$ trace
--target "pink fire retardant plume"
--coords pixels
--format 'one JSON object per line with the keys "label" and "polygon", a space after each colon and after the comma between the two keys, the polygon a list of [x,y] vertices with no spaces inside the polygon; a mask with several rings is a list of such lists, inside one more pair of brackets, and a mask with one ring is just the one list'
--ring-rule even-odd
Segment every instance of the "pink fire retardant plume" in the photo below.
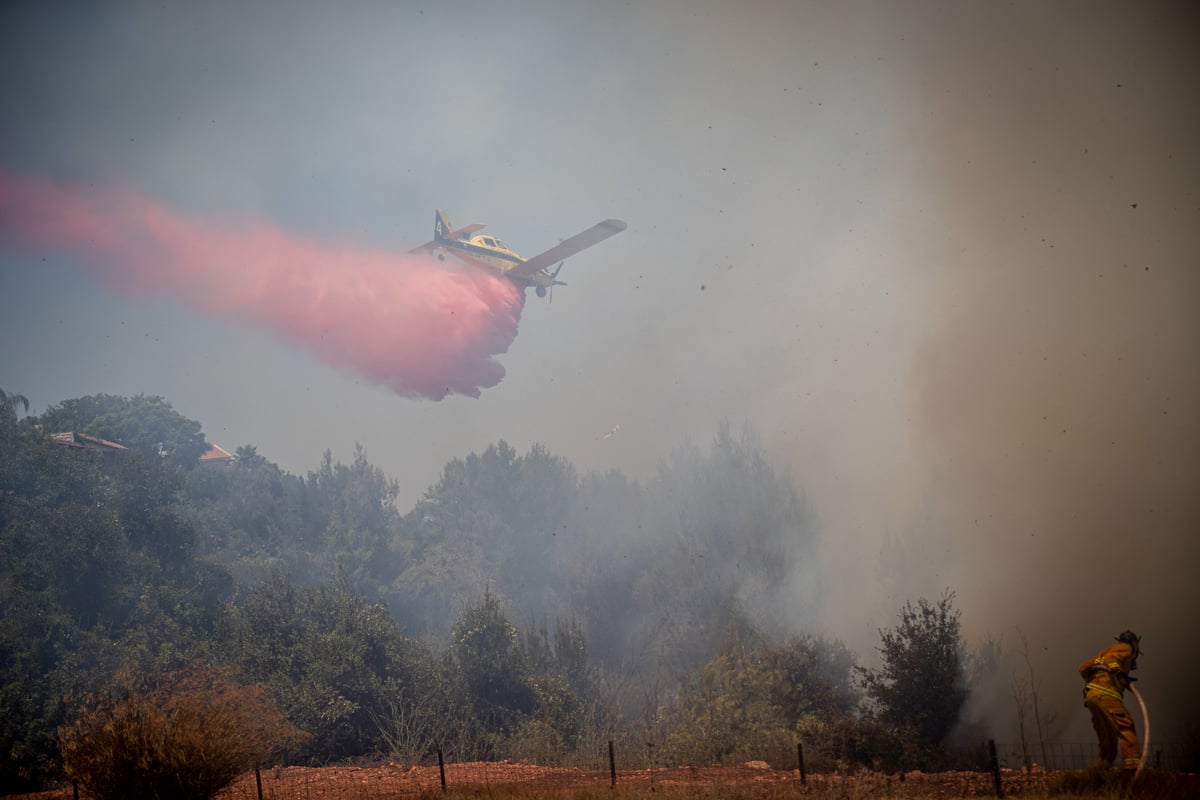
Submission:
{"label": "pink fire retardant plume", "polygon": [[131,298],[164,295],[213,316],[240,320],[261,326],[312,351],[327,364],[362,377],[404,396],[440,399],[451,393],[476,396],[502,379],[505,370],[493,357],[506,351],[516,336],[524,294],[508,280],[487,271],[413,255],[344,246],[307,239],[268,225],[224,225],[185,217],[128,189],[66,188],[41,178],[15,176],[0,169],[0,234],[25,248],[68,251],[77,255],[87,271],[101,283]]}

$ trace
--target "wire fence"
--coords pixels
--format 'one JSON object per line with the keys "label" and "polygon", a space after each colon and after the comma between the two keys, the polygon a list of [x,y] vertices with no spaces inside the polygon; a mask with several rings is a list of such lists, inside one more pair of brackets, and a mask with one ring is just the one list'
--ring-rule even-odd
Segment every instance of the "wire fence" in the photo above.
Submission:
{"label": "wire fence", "polygon": [[[548,767],[506,762],[452,762],[411,766],[391,763],[364,766],[314,767],[275,767],[247,775],[221,793],[220,800],[374,800],[427,796],[449,789],[489,787],[528,783],[532,792],[568,787],[581,788],[647,782],[652,792],[656,779],[664,784],[678,782],[732,785],[769,780],[798,782],[805,779],[803,748],[797,747],[797,764],[769,769],[764,761],[720,767],[648,767],[645,754],[630,754],[626,764],[607,753],[597,756],[596,763],[575,767]],[[993,780],[997,786],[1058,770],[1081,770],[1095,765],[1098,759],[1096,742],[1047,742],[1043,744],[994,743],[995,761],[988,744],[951,751],[952,767],[979,785],[977,793],[988,794]],[[1163,772],[1187,772],[1196,770],[1197,754],[1191,743],[1168,742],[1152,744],[1147,755],[1147,766]],[[807,781],[818,784],[842,778],[809,769]]]}
{"label": "wire fence", "polygon": [[[997,755],[1001,768],[1018,769],[1037,767],[1056,770],[1086,768],[1098,763],[1098,744],[1094,741],[1084,742],[1063,742],[1029,743],[1024,746],[1018,743],[997,743]],[[1200,767],[1200,756],[1195,745],[1182,742],[1152,742],[1144,758],[1148,767],[1166,771],[1193,771]]]}

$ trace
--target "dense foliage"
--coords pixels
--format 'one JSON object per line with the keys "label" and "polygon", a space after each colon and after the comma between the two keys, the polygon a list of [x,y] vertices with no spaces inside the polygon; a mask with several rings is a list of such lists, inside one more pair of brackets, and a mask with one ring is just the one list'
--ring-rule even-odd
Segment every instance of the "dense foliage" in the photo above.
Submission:
{"label": "dense foliage", "polygon": [[916,605],[907,602],[900,611],[898,624],[893,628],[882,630],[880,652],[884,664],[877,670],[861,670],[866,693],[877,706],[880,720],[913,746],[919,764],[924,768],[937,767],[941,750],[955,726],[968,694],[964,671],[965,649],[960,632],[960,615],[953,607],[953,595],[947,592],[935,604],[922,597]]}
{"label": "dense foliage", "polygon": [[295,587],[287,576],[279,572],[251,587],[241,601],[231,607],[220,637],[220,654],[240,667],[245,678],[268,685],[290,720],[313,736],[303,753],[320,761],[368,753],[379,739],[375,719],[399,704],[413,705],[413,698],[426,698],[433,694],[431,657],[421,644],[404,636],[382,606],[371,605],[350,590],[344,579],[333,585]]}
{"label": "dense foliage", "polygon": [[780,766],[794,763],[796,742],[801,738],[821,741],[827,723],[854,712],[859,696],[852,684],[853,655],[839,642],[813,637],[796,637],[783,642],[765,640],[734,633],[708,663],[685,678],[675,703],[669,708],[670,722],[666,739],[668,750],[688,763],[703,764],[768,759]]}
{"label": "dense foliage", "polygon": [[51,440],[28,418],[18,421],[12,413],[0,417],[0,754],[0,779],[5,787],[30,785],[53,764],[53,730],[66,719],[64,699],[98,687],[125,664],[146,671],[174,668],[188,659],[197,642],[211,635],[232,581],[222,568],[194,557],[194,529],[180,495],[179,468],[136,451],[97,454],[69,449]]}
{"label": "dense foliage", "polygon": [[163,397],[139,395],[131,398],[101,394],[65,401],[50,408],[41,415],[40,422],[47,432],[78,432],[100,437],[146,454],[166,457],[185,467],[191,467],[208,448],[200,423],[182,416]]}
{"label": "dense foliage", "polygon": [[[593,758],[609,738],[639,749],[654,740],[664,762],[736,760],[769,753],[786,764],[801,737],[834,761],[871,763],[902,734],[933,748],[943,743],[961,705],[958,620],[947,595],[937,606],[906,606],[899,629],[883,632],[883,669],[859,672],[871,704],[860,703],[853,653],[834,638],[789,635],[789,623],[814,604],[814,587],[798,579],[817,542],[817,524],[801,493],[769,464],[752,432],[720,426],[710,448],[682,447],[664,460],[654,478],[639,483],[615,471],[579,475],[571,464],[538,445],[521,455],[503,441],[446,464],[439,479],[407,513],[397,508],[397,486],[358,448],[348,465],[325,454],[315,471],[291,475],[245,444],[232,464],[196,464],[206,444],[199,427],[160,398],[95,396],[64,402],[33,418],[20,394],[0,393],[0,791],[37,786],[63,769],[54,731],[74,718],[82,697],[111,690],[119,673],[150,680],[198,661],[228,665],[244,684],[260,685],[290,722],[310,735],[290,757],[316,763],[383,752],[410,763],[441,749],[459,758],[525,758],[553,764]],[[80,430],[129,447],[121,451],[68,448],[49,434]],[[937,704],[919,693],[929,689],[936,675]]]}

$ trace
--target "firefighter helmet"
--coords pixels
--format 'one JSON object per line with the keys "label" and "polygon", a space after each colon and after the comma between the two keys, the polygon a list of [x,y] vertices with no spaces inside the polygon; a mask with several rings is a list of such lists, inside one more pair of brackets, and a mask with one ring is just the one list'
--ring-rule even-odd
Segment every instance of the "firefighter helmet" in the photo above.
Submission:
{"label": "firefighter helmet", "polygon": [[1132,646],[1136,655],[1140,654],[1140,637],[1131,630],[1127,629],[1114,638],[1118,641]]}

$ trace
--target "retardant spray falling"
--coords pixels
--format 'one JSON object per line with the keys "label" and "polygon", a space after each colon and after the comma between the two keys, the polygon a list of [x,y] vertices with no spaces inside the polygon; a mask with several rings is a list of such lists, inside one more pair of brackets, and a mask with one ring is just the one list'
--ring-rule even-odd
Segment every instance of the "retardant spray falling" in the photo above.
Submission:
{"label": "retardant spray falling", "polygon": [[74,253],[96,281],[129,297],[167,296],[204,313],[255,324],[306,348],[330,366],[359,375],[404,396],[440,399],[452,393],[474,396],[501,381],[505,370],[493,357],[505,352],[517,333],[524,293],[505,278],[482,270],[412,255],[319,242],[264,224],[232,226],[188,218],[127,188],[66,187],[38,177],[17,176],[0,169],[0,231],[7,241],[32,249],[53,249]]}

